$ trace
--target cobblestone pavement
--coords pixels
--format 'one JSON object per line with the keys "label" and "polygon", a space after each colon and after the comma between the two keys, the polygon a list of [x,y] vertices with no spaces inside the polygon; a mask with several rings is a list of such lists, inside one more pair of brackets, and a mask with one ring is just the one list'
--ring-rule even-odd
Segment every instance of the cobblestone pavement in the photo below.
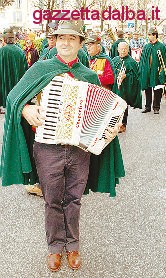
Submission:
{"label": "cobblestone pavement", "polygon": [[[166,161],[166,102],[163,98],[159,115],[155,115],[151,112],[143,115],[140,110],[130,108],[129,113],[127,131],[119,135],[126,171],[126,177],[122,179],[117,188],[117,198],[110,198],[108,194],[92,193],[82,198],[82,205],[80,226],[81,252],[83,260],[82,267],[79,271],[72,271],[67,266],[66,257],[63,258],[63,264],[61,270],[56,273],[50,273],[46,266],[47,247],[45,238],[44,223],[44,204],[43,199],[33,196],[29,196],[22,185],[15,185],[8,187],[0,187],[0,278],[7,278],[93,278],[166,278],[166,273],[164,272],[166,251],[164,250],[165,232],[166,226],[164,222],[165,202],[166,169],[165,165]],[[2,144],[3,115],[0,116],[1,140]]]}

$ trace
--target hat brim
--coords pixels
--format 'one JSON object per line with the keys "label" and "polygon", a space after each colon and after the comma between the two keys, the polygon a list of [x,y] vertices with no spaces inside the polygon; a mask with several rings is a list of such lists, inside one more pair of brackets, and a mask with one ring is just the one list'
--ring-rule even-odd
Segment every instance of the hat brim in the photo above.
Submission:
{"label": "hat brim", "polygon": [[81,33],[78,32],[71,29],[64,29],[66,28],[62,29],[56,30],[52,33],[55,35],[62,35],[60,34],[64,35],[66,34],[73,35],[77,35],[83,37],[85,40],[85,34]]}
{"label": "hat brim", "polygon": [[159,33],[156,32],[148,32],[148,35],[157,34]]}
{"label": "hat brim", "polygon": [[101,41],[97,41],[93,39],[87,39],[86,42],[86,44],[91,43],[101,44]]}
{"label": "hat brim", "polygon": [[3,35],[4,37],[13,38],[15,37],[15,34],[12,32],[5,32]]}
{"label": "hat brim", "polygon": [[49,35],[46,36],[46,38],[56,37],[55,36],[54,32],[53,34]]}

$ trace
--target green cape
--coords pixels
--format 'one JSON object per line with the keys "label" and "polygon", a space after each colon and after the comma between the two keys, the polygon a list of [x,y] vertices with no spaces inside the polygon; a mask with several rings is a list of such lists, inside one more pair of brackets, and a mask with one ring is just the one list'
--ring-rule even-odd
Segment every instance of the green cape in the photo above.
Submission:
{"label": "green cape", "polygon": [[[115,80],[112,91],[122,98],[127,102],[127,104],[135,108],[142,108],[142,103],[141,86],[139,76],[139,70],[138,63],[129,55],[122,59],[118,56],[112,59],[115,69]],[[122,61],[124,61],[124,65],[126,68],[126,77],[123,81],[120,87],[120,89],[118,89],[117,81],[117,77],[122,64]]]}
{"label": "green cape", "polygon": [[49,56],[51,49],[48,47],[47,47],[42,50],[42,54],[41,52],[40,55],[39,60],[44,60],[49,58]]}
{"label": "green cape", "polygon": [[[97,74],[84,66],[79,62],[75,64],[70,69],[68,65],[64,64],[55,57],[44,61],[37,61],[26,73],[17,85],[13,89],[8,96],[7,101],[4,129],[4,133],[2,149],[1,166],[2,185],[5,186],[13,184],[25,184],[29,183],[32,184],[36,182],[37,177],[35,167],[32,156],[33,150],[32,145],[34,137],[31,127],[26,120],[22,119],[22,110],[25,104],[38,93],[51,81],[54,76],[67,72],[70,72],[79,80],[92,83],[99,85],[99,80]],[[99,156],[96,156],[96,160],[97,166],[93,165],[93,170],[91,170],[89,176],[93,176],[95,184],[88,184],[86,192],[92,187],[94,191],[109,192],[111,196],[115,196],[115,187],[119,177],[124,176],[124,168],[118,138],[116,137],[107,147],[103,153]],[[95,178],[105,181],[105,172],[109,172],[110,177],[107,181],[107,188],[104,184],[101,191]],[[104,170],[101,169],[100,164],[100,159],[104,160],[104,164],[102,166]],[[98,172],[98,168],[100,168],[100,172]]]}
{"label": "green cape", "polygon": [[21,49],[17,46],[13,44],[7,44],[7,45],[0,48],[0,80],[1,78],[0,85],[0,106],[6,107],[6,99],[8,94],[11,90],[14,87],[24,74],[25,72],[28,68],[28,66],[25,55],[22,49]]}
{"label": "green cape", "polygon": [[[165,66],[166,66],[166,46],[163,46],[165,45],[158,41],[154,44],[149,43],[144,46],[140,61],[140,67],[141,87],[143,91],[149,87],[155,87],[156,85],[163,84],[165,83],[166,79],[164,70],[162,69],[160,73],[159,69],[161,68],[157,53],[157,50],[160,50],[162,55]],[[152,68],[150,65],[150,56],[152,60]]]}
{"label": "green cape", "polygon": [[40,53],[40,57],[41,56],[44,50],[44,49],[48,47],[48,42],[47,38],[44,38],[42,42]]}

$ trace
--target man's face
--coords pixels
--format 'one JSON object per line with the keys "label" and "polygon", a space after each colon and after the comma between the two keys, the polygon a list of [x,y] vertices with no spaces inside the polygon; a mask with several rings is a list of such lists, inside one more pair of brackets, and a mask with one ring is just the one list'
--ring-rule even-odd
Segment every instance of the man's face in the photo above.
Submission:
{"label": "man's face", "polygon": [[83,43],[80,42],[80,37],[78,35],[74,35],[66,34],[64,35],[57,35],[56,47],[59,55],[65,60],[65,57],[66,59],[71,61],[75,59],[77,57],[78,51],[82,46]]}
{"label": "man's face", "polygon": [[52,48],[56,46],[56,36],[52,35],[54,36],[51,36],[47,38],[48,42],[49,48]]}
{"label": "man's face", "polygon": [[136,33],[134,35],[133,33],[133,38],[134,40],[138,40],[139,35]]}
{"label": "man's face", "polygon": [[88,53],[90,56],[94,56],[100,53],[100,45],[98,43],[94,43],[92,42],[87,44],[86,43]]}
{"label": "man's face", "polygon": [[151,42],[155,42],[156,40],[156,35],[154,35],[150,33],[149,32],[148,37],[149,41]]}
{"label": "man's face", "polygon": [[124,36],[125,36],[126,39],[129,39],[130,37],[130,33],[126,32]]}
{"label": "man's face", "polygon": [[122,44],[118,46],[118,50],[120,58],[122,58],[128,55],[128,51],[129,51],[128,45],[124,44]]}

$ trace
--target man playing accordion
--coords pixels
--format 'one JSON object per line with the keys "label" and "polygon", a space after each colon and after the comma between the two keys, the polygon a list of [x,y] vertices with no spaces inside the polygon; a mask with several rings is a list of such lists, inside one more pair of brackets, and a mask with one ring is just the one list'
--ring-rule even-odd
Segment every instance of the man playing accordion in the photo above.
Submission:
{"label": "man playing accordion", "polygon": [[[77,54],[83,43],[85,38],[82,28],[82,22],[72,20],[70,21],[60,21],[58,28],[55,32],[56,38],[57,56],[44,61],[38,61],[30,68],[17,85],[10,93],[7,100],[7,107],[2,154],[1,166],[2,184],[4,186],[14,184],[25,184],[29,183],[34,184],[38,173],[38,176],[45,202],[45,224],[49,255],[47,259],[49,269],[54,272],[60,270],[62,259],[62,254],[65,250],[68,260],[68,264],[71,269],[78,269],[81,264],[81,259],[79,251],[79,224],[81,200],[82,194],[84,193],[88,178],[90,159],[90,153],[85,151],[78,147],[66,144],[48,144],[35,141],[33,147],[34,134],[31,127],[32,125],[37,127],[41,126],[44,120],[41,106],[31,104],[31,99],[38,94],[41,90],[45,90],[55,78],[63,78],[63,74],[67,74],[74,79],[100,85],[98,77],[96,73],[82,65],[77,58]],[[124,176],[124,168],[118,139],[116,136],[118,132],[118,125],[114,129],[110,128],[105,133],[107,140],[111,141],[115,136],[115,138],[105,149],[99,157],[98,165],[93,165],[90,175],[93,175],[101,165],[103,170],[96,174],[96,186],[93,184],[93,191],[109,192],[111,196],[115,196],[115,187],[118,182],[118,178]],[[98,179],[103,180],[103,184],[102,188],[98,189]],[[69,105],[66,114],[66,119],[70,119]]]}

